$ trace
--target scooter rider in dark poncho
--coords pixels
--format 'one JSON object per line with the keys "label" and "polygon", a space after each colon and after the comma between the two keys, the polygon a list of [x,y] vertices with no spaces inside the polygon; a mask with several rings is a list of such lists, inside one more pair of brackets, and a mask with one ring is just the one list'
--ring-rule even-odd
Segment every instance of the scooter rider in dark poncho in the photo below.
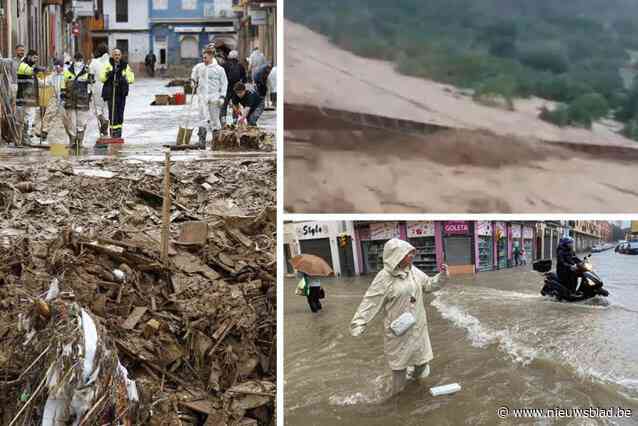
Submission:
{"label": "scooter rider in dark poncho", "polygon": [[557,260],[556,271],[560,282],[568,288],[573,293],[576,289],[578,277],[576,273],[577,266],[583,261],[576,256],[574,248],[574,240],[570,237],[565,237],[560,239],[557,251]]}

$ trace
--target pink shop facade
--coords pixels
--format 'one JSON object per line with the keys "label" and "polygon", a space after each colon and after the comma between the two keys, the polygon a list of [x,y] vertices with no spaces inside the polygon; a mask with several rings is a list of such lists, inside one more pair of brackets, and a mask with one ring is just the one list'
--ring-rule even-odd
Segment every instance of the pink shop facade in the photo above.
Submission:
{"label": "pink shop facade", "polygon": [[356,222],[354,228],[355,232],[353,245],[357,253],[358,269],[362,274],[378,272],[383,266],[383,246],[390,238],[401,238],[411,243],[416,249],[414,265],[429,274],[436,273],[443,263],[448,263],[452,275],[483,272],[514,267],[526,261],[528,263],[540,257],[540,238],[537,234],[536,224],[532,222],[476,221],[398,221],[396,222]]}

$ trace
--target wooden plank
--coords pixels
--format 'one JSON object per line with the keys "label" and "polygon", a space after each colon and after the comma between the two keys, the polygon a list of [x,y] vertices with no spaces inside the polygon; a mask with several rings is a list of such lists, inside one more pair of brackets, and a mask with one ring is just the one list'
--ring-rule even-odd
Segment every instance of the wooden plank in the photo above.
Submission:
{"label": "wooden plank", "polygon": [[136,307],[133,311],[125,321],[122,325],[122,328],[129,330],[134,329],[136,325],[147,311],[149,309],[146,307]]}

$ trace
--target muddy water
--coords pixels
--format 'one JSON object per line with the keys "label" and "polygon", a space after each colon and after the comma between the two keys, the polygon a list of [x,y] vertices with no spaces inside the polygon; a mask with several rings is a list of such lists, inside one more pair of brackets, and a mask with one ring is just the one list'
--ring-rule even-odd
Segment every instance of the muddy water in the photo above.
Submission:
{"label": "muddy water", "polygon": [[[542,277],[524,267],[498,272],[482,273],[473,277],[451,279],[444,289],[427,297],[426,306],[434,355],[431,376],[422,383],[413,382],[399,397],[388,398],[390,375],[383,356],[381,322],[377,319],[363,338],[355,339],[349,336],[348,325],[372,277],[335,279],[326,283],[327,299],[322,314],[311,315],[304,299],[293,295],[295,280],[286,280],[285,307],[285,403],[286,425],[364,425],[549,424],[638,424],[638,257],[608,253],[593,254],[593,263],[611,294],[608,301],[577,305],[553,302],[539,295]],[[503,405],[512,408],[554,408],[621,407],[633,409],[633,418],[594,419],[578,418],[561,419],[498,418],[496,410]],[[451,396],[431,397],[429,387],[452,382],[460,383],[463,391]]]}

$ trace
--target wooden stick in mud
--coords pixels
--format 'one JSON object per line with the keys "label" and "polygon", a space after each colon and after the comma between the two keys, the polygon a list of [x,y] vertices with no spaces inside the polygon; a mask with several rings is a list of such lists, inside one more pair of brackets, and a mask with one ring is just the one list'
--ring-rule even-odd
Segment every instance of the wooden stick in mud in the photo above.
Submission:
{"label": "wooden stick in mud", "polygon": [[166,265],[168,260],[168,247],[170,215],[171,200],[170,185],[170,150],[165,153],[164,189],[163,200],[162,220],[161,239],[161,260],[164,265]]}

